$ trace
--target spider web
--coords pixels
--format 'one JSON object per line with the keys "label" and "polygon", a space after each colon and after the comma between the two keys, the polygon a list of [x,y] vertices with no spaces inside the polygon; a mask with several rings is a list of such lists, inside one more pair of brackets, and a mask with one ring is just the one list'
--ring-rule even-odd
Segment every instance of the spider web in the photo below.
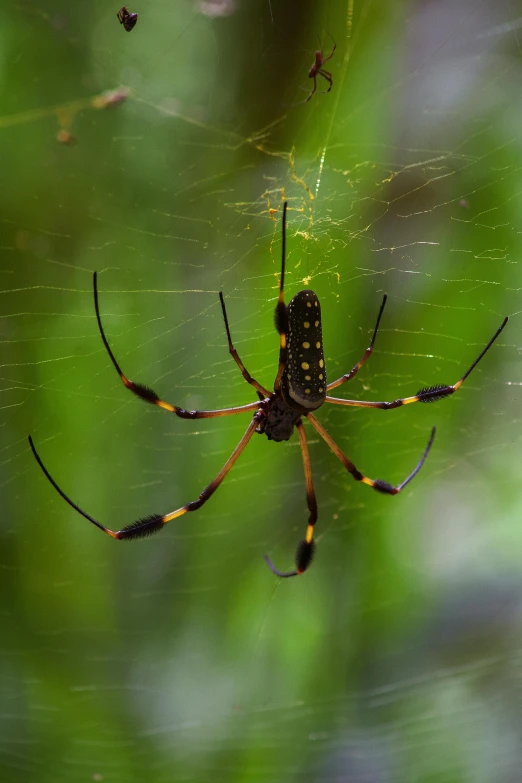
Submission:
{"label": "spider web", "polygon": [[[141,14],[131,34],[124,33],[108,3],[5,3],[1,33],[2,108],[1,327],[2,333],[2,588],[0,769],[4,781],[351,781],[519,781],[522,758],[521,701],[520,367],[519,356],[522,6],[518,0],[396,3],[361,0],[318,3],[218,0],[163,2],[128,8]],[[104,537],[64,503],[40,473],[26,443],[30,432],[47,467],[67,493],[100,522],[117,529],[142,516],[172,510],[197,497],[226,460],[248,425],[248,414],[210,421],[183,421],[133,399],[118,380],[96,331],[91,272],[98,270],[101,312],[107,335],[125,374],[185,408],[228,407],[256,399],[228,354],[217,293],[225,294],[233,339],[248,370],[269,387],[276,373],[278,340],[273,324],[281,250],[281,203],[289,199],[286,297],[309,285],[321,298],[328,377],[331,381],[351,368],[367,346],[383,293],[390,295],[373,357],[339,396],[382,400],[415,393],[420,387],[457,381],[507,315],[513,316],[501,337],[455,397],[432,406],[415,405],[389,412],[323,406],[317,416],[347,454],[370,476],[399,483],[417,463],[434,423],[439,431],[426,466],[404,494],[392,500],[353,482],[324,443],[307,427],[319,510],[317,559],[304,578],[277,583],[262,561],[264,551],[286,570],[306,526],[305,488],[297,438],[279,445],[255,436],[212,501],[149,540],[123,546]],[[318,32],[327,55],[336,40],[332,92],[306,99]]]}

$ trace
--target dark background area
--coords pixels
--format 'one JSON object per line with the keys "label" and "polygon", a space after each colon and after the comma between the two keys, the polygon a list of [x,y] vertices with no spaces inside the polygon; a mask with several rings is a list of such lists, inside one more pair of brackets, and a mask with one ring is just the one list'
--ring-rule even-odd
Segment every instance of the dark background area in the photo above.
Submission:
{"label": "dark background area", "polygon": [[[443,2],[208,0],[128,6],[140,16],[131,34],[118,25],[116,5],[5,2],[0,29],[0,337],[1,343],[0,772],[6,782],[319,781],[361,783],[515,783],[522,763],[520,408],[520,330],[522,5],[518,0]],[[108,338],[126,374],[184,408],[226,408],[256,399],[228,354],[217,292],[225,294],[234,342],[250,372],[270,387],[277,369],[278,338],[273,326],[281,247],[281,206],[288,199],[287,300],[307,284],[321,297],[328,378],[348,372],[367,346],[384,291],[390,295],[373,357],[339,396],[375,400],[414,394],[421,386],[456,382],[508,314],[509,326],[456,396],[433,405],[413,405],[389,412],[324,405],[317,417],[359,468],[372,477],[399,484],[419,460],[433,424],[438,430],[433,450],[417,479],[397,498],[384,497],[353,481],[324,443],[308,428],[319,512],[317,560],[302,578],[278,582],[262,560],[266,551],[282,569],[291,568],[296,544],[305,532],[307,509],[298,438],[280,445],[255,436],[213,499],[148,540],[125,543],[104,536],[63,502],[39,470],[26,443],[30,432],[46,465],[65,491],[92,515],[114,530],[148,514],[169,512],[194,499],[224,463],[248,425],[249,415],[187,422],[137,400],[123,388],[101,343],[94,314],[91,273],[98,271],[101,311]],[[335,39],[331,93],[322,79],[310,102],[308,72],[320,40],[329,53]]]}

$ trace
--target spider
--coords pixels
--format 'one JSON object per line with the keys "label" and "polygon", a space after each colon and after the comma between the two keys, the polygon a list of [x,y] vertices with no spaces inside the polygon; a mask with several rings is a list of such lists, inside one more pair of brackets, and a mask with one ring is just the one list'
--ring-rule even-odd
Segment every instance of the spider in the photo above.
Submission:
{"label": "spider", "polygon": [[138,18],[138,14],[129,12],[126,6],[123,6],[117,13],[118,21],[123,25],[125,30],[129,32],[134,28],[137,22]]}
{"label": "spider", "polygon": [[333,82],[331,73],[323,69],[324,63],[331,59],[336,49],[336,44],[335,41],[333,47],[328,57],[324,58],[323,50],[315,50],[315,61],[311,67],[308,76],[314,80],[314,86],[310,93],[304,102],[308,102],[316,91],[317,87],[317,83],[316,80],[318,75],[322,76],[325,80],[329,82],[329,86],[326,92],[330,92],[332,88]]}
{"label": "spider", "polygon": [[454,385],[436,385],[423,388],[414,395],[385,402],[363,401],[332,397],[328,393],[352,379],[372,354],[387,296],[383,297],[370,343],[360,359],[348,373],[327,385],[323,345],[320,304],[317,295],[309,289],[298,292],[287,306],[284,301],[287,202],[283,205],[282,256],[278,298],[275,310],[275,323],[279,336],[279,363],[272,393],[249,374],[232,342],[223,293],[219,294],[229,351],[246,381],[256,390],[259,400],[244,405],[216,410],[186,410],[163,400],[148,386],[133,382],[123,373],[108,343],[101,321],[96,272],[93,277],[95,311],[101,338],[111,361],[125,387],[146,402],[157,406],[184,419],[212,418],[253,412],[253,416],[242,438],[218,474],[196,499],[167,514],[155,514],[137,520],[119,530],[111,530],[89,515],[68,497],[51,476],[38,454],[30,435],[29,441],[33,454],[46,477],[65,501],[85,518],[113,539],[136,539],[146,537],[159,531],[169,522],[187,513],[198,510],[216,491],[254,434],[264,434],[270,440],[278,442],[288,440],[297,428],[303,462],[309,515],[305,538],[298,545],[295,558],[295,569],[286,572],[278,570],[266,554],[267,565],[279,577],[293,577],[306,571],[313,558],[315,546],[313,538],[318,512],[304,422],[308,422],[323,439],[354,479],[382,493],[397,496],[419,472],[433,444],[435,432],[433,428],[423,455],[411,473],[397,487],[382,480],[374,480],[361,473],[354,464],[341,450],[312,413],[326,402],[339,405],[389,410],[406,404],[439,400],[456,392],[498,337],[508,321],[507,316],[486,346],[460,379]]}

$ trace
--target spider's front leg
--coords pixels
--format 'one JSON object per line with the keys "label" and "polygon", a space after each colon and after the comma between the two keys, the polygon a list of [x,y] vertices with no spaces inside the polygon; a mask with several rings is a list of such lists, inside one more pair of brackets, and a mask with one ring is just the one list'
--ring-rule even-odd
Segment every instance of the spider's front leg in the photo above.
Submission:
{"label": "spider's front leg", "polygon": [[313,88],[308,96],[304,102],[308,102],[311,98],[315,92],[317,88],[317,77],[315,72],[311,77],[314,81],[314,85]]}
{"label": "spider's front leg", "polygon": [[314,428],[327,444],[354,479],[367,485],[379,492],[384,494],[395,495],[399,494],[412,480],[420,470],[426,459],[430,451],[433,444],[437,428],[433,427],[428,443],[421,458],[411,473],[399,485],[395,486],[382,480],[375,480],[366,476],[359,471],[351,460],[349,460],[343,452],[314,416],[310,413],[305,415]]}
{"label": "spider's front leg", "polygon": [[336,50],[336,44],[334,40],[334,44],[333,47],[329,56],[323,59],[322,63],[324,66],[324,63],[330,60],[333,56]]}
{"label": "spider's front leg", "polygon": [[333,84],[332,74],[324,69],[319,69],[318,74],[322,76],[325,80],[329,82],[329,86],[326,92],[327,93],[331,91]]}
{"label": "spider's front leg", "polygon": [[295,570],[288,572],[281,572],[273,563],[269,557],[265,554],[265,559],[272,572],[279,577],[286,578],[296,576],[302,574],[309,566],[312,561],[315,551],[315,544],[313,540],[314,527],[318,516],[318,511],[312,477],[311,466],[306,435],[303,423],[300,419],[296,424],[299,436],[305,476],[307,496],[307,503],[309,511],[309,516],[307,529],[305,538],[298,545],[295,558],[296,566]]}
{"label": "spider's front leg", "polygon": [[189,502],[177,510],[163,515],[155,514],[135,521],[120,530],[113,530],[105,526],[88,514],[69,498],[52,477],[42,461],[29,435],[29,443],[34,456],[45,476],[60,495],[68,504],[86,519],[112,538],[120,540],[127,540],[147,537],[162,529],[165,524],[187,513],[198,509],[213,495],[245,448],[255,431],[261,419],[261,413],[256,413],[243,436],[231,455],[215,478],[200,494],[197,500]]}

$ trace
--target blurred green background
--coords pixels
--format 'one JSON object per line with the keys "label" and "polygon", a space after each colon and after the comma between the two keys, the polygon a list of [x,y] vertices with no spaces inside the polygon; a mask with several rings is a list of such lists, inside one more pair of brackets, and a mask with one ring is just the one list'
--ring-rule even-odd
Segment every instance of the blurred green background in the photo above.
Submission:
{"label": "blurred green background", "polygon": [[[397,1],[160,0],[128,7],[141,15],[130,35],[116,21],[117,6],[98,1],[6,2],[0,27],[1,143],[0,293],[2,437],[1,487],[0,766],[2,782],[327,781],[349,783],[519,781],[522,761],[522,610],[520,290],[522,159],[522,4],[519,0]],[[93,310],[92,271],[98,270],[101,312],[109,339],[125,373],[179,406],[209,408],[245,404],[256,399],[228,354],[217,293],[224,291],[234,342],[250,372],[269,387],[276,373],[278,338],[272,324],[280,259],[281,203],[289,199],[287,300],[307,284],[321,297],[329,380],[349,370],[367,347],[383,291],[390,295],[374,355],[355,380],[338,393],[359,399],[393,399],[431,384],[457,381],[506,315],[513,316],[505,332],[457,395],[440,403],[385,411],[323,406],[317,416],[346,453],[370,476],[399,483],[417,462],[433,424],[439,429],[431,455],[417,479],[397,498],[384,497],[353,481],[308,426],[319,512],[317,560],[303,578],[278,582],[262,560],[266,551],[282,569],[290,568],[308,516],[298,439],[278,445],[256,435],[216,495],[202,508],[144,542],[118,543],[104,536],[64,503],[39,471],[26,442],[30,432],[49,470],[78,504],[115,530],[142,516],[168,512],[195,498],[221,467],[248,425],[249,414],[211,421],[186,422],[138,401],[123,388],[100,341]],[[331,48],[332,91],[306,100],[315,48]]]}

